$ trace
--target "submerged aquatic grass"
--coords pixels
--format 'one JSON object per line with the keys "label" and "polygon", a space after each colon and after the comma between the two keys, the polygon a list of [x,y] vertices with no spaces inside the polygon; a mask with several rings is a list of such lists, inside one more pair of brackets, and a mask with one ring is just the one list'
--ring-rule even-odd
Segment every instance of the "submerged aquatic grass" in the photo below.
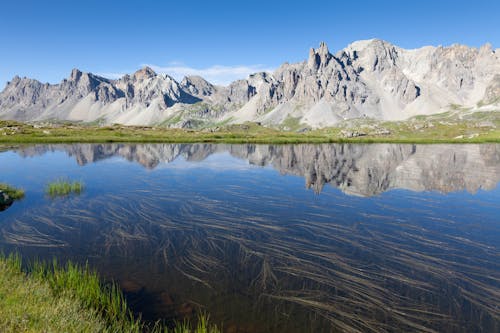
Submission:
{"label": "submerged aquatic grass", "polygon": [[184,321],[171,330],[159,322],[150,327],[140,319],[135,318],[126,301],[118,285],[113,283],[103,284],[98,275],[87,266],[82,267],[70,262],[62,266],[55,260],[50,263],[35,261],[30,263],[25,270],[21,257],[15,253],[8,256],[0,254],[0,332],[7,332],[136,332],[209,333],[219,333],[218,327],[209,325],[207,316],[203,315],[199,317],[197,326],[191,327],[190,321]]}
{"label": "submerged aquatic grass", "polygon": [[14,200],[18,200],[24,198],[25,194],[24,190],[23,189],[19,189],[12,186],[4,183],[0,183],[0,191],[4,192],[5,193],[11,198]]}
{"label": "submerged aquatic grass", "polygon": [[46,188],[46,192],[49,196],[53,197],[62,196],[66,196],[70,194],[79,194],[83,191],[84,187],[84,183],[81,181],[71,181],[67,179],[61,178],[48,184]]}
{"label": "submerged aquatic grass", "polygon": [[[89,246],[81,250],[82,255],[98,253],[102,265],[120,267],[110,271],[114,276],[127,277],[135,271],[142,286],[157,285],[157,291],[177,290],[179,299],[203,305],[218,319],[230,311],[243,321],[249,317],[252,323],[280,323],[280,328],[269,332],[329,332],[333,330],[375,332],[391,330],[411,332],[460,331],[498,331],[500,314],[498,306],[499,290],[498,248],[476,235],[477,226],[473,227],[465,240],[456,230],[465,219],[455,217],[460,210],[441,210],[450,200],[401,192],[401,199],[412,203],[412,210],[382,199],[373,200],[374,207],[363,206],[360,199],[326,191],[327,200],[304,201],[303,196],[289,195],[290,188],[282,184],[281,179],[264,181],[253,174],[232,184],[218,184],[216,192],[200,193],[201,184],[195,181],[190,173],[167,184],[164,179],[136,174],[133,168],[124,187],[112,182],[115,191],[87,200],[62,200],[56,204],[34,209],[2,228],[5,243],[17,246],[47,248],[79,246],[73,235],[87,236]],[[328,148],[332,159],[321,162],[326,166],[347,159],[345,154],[335,154]],[[290,325],[315,325],[319,329],[288,330],[289,317],[295,319]],[[228,296],[216,304],[212,300],[228,290],[238,290],[238,296]],[[496,211],[472,210],[485,219]],[[157,302],[162,314],[170,315],[171,309]],[[311,163],[302,169],[321,170],[320,165]],[[295,153],[294,165],[299,165],[304,158]],[[352,150],[352,146],[338,146],[338,152]],[[240,301],[240,294],[249,295],[247,304]],[[485,149],[497,152],[497,146],[480,146]],[[287,156],[273,147],[274,156]],[[437,156],[441,149],[422,156]],[[221,204],[221,199],[231,198],[230,204]],[[484,224],[495,235],[499,230]],[[276,311],[265,311],[269,302]],[[490,202],[492,209],[498,209],[497,202]],[[191,145],[182,149],[197,152]],[[160,274],[148,267],[159,267]],[[289,209],[294,215],[282,214]]]}

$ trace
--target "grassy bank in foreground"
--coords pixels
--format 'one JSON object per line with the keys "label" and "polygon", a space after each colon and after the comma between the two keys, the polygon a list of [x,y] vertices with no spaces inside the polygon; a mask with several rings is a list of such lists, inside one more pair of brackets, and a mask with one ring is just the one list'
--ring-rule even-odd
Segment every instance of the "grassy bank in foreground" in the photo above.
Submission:
{"label": "grassy bank in foreground", "polygon": [[134,318],[126,303],[123,295],[116,284],[103,284],[95,273],[85,268],[69,263],[63,267],[54,262],[50,264],[36,263],[31,264],[27,270],[22,270],[21,257],[14,255],[7,257],[0,255],[0,332],[142,332],[203,333],[216,333],[221,332],[215,327],[209,327],[206,318],[201,318],[196,328],[190,328],[188,323],[179,324],[175,329],[169,330],[158,323],[153,327],[148,327],[140,320]]}
{"label": "grassy bank in foreground", "polygon": [[154,127],[145,127],[114,125],[110,126],[97,126],[81,124],[60,123],[28,124],[9,121],[0,121],[0,143],[92,143],[115,142],[186,143],[204,142],[221,143],[261,143],[274,144],[297,143],[327,143],[342,142],[365,143],[385,142],[390,143],[469,143],[500,142],[500,112],[482,112],[467,114],[447,113],[423,117],[417,117],[401,122],[384,122],[365,119],[356,119],[343,122],[336,127],[313,130],[302,128],[291,130],[282,130],[261,126],[255,123],[249,123],[197,130]]}

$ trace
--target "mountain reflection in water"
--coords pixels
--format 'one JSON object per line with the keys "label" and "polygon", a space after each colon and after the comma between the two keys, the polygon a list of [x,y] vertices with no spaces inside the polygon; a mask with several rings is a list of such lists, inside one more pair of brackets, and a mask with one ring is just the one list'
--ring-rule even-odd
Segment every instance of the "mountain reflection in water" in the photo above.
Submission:
{"label": "mountain reflection in water", "polygon": [[[133,307],[148,319],[178,319],[205,310],[215,322],[223,322],[227,332],[374,332],[393,331],[416,332],[494,332],[500,330],[500,264],[499,259],[500,217],[500,145],[278,145],[147,144],[143,145],[110,144],[102,145],[78,144],[74,145],[41,145],[9,149],[0,155],[0,168],[7,182],[20,183],[26,190],[26,198],[0,214],[0,248],[18,251],[29,257],[38,256],[87,261],[108,278],[116,279],[126,291]],[[43,184],[64,172],[85,181],[87,190],[80,196],[51,200],[43,195]],[[303,190],[304,183],[315,192]],[[124,159],[138,163],[121,163]]]}
{"label": "mountain reflection in water", "polygon": [[57,150],[64,151],[82,165],[117,156],[136,162],[149,169],[153,169],[162,163],[169,163],[181,156],[188,161],[201,161],[213,154],[227,152],[237,158],[246,160],[251,164],[261,166],[269,165],[283,174],[290,174],[304,177],[308,188],[312,188],[319,194],[325,184],[330,184],[349,194],[365,196],[371,196],[396,188],[417,191],[433,191],[448,192],[466,190],[473,193],[480,189],[490,190],[496,187],[500,177],[500,145],[409,145],[387,144],[365,145],[357,144],[289,145],[233,145],[211,144],[146,144],[140,145],[112,144],[80,144],[76,145],[41,145],[16,150],[21,156],[34,156]]}

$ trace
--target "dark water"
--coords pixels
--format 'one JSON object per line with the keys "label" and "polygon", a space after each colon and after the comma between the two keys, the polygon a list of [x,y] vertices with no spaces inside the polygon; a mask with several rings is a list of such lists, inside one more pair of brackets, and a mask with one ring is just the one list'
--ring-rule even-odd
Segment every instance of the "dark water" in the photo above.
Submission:
{"label": "dark water", "polygon": [[[117,280],[126,292],[133,308],[147,319],[178,319],[206,311],[215,323],[222,323],[227,332],[432,332],[499,332],[500,325],[500,145],[209,145],[88,145],[83,144],[2,148],[0,155],[0,181],[26,189],[26,198],[0,213],[0,249],[18,251],[27,257],[70,259],[79,262],[87,261],[107,278]],[[83,181],[87,189],[79,196],[51,199],[44,194],[44,185],[62,176]]]}

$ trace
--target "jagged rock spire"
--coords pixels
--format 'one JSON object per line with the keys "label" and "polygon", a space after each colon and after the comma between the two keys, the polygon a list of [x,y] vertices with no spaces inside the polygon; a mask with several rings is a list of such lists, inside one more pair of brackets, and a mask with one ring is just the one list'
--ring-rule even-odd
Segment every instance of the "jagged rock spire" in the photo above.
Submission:
{"label": "jagged rock spire", "polygon": [[324,67],[328,62],[331,58],[332,56],[329,51],[328,47],[325,42],[321,42],[319,48],[317,49],[311,48],[309,52],[308,64],[309,68],[316,70],[322,66]]}
{"label": "jagged rock spire", "polygon": [[310,48],[308,62],[308,66],[309,68],[317,70],[318,69],[319,61],[319,60],[314,49],[315,48]]}
{"label": "jagged rock spire", "polygon": [[81,77],[83,73],[79,70],[77,68],[73,68],[70,75],[70,80],[73,81],[78,81]]}

